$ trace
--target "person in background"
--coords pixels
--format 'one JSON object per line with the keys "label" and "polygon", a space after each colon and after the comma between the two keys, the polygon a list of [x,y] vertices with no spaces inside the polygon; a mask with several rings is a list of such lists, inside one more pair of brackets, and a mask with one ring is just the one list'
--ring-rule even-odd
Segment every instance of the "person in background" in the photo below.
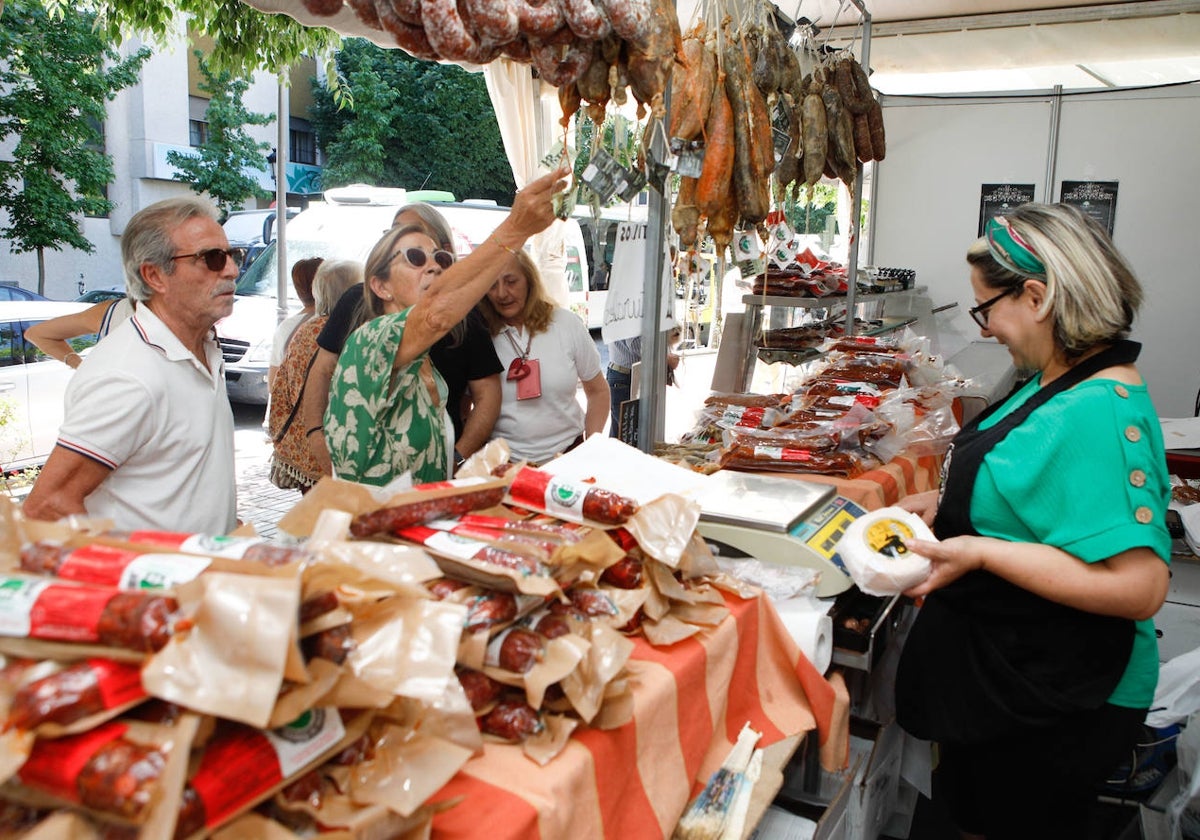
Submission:
{"label": "person in background", "polygon": [[408,225],[388,231],[372,250],[366,263],[364,297],[374,317],[350,335],[335,368],[322,428],[336,477],[383,486],[407,471],[416,482],[443,480],[451,474],[451,430],[445,410],[447,392],[445,382],[432,366],[428,350],[461,321],[487,291],[527,238],[547,228],[555,219],[553,195],[564,190],[569,169],[565,165],[525,186],[517,195],[511,211],[490,236],[469,255],[457,262],[421,226]]}
{"label": "person in background", "polygon": [[1005,345],[1018,368],[1035,371],[1031,379],[960,430],[945,458],[941,489],[903,498],[899,505],[924,517],[939,541],[904,540],[908,549],[931,560],[931,576],[905,594],[924,600],[902,651],[896,678],[897,721],[914,736],[938,742],[933,801],[942,802],[960,831],[994,840],[1006,838],[1085,838],[1097,783],[1132,751],[1155,691],[1159,663],[1153,617],[1167,595],[1171,541],[1165,522],[1170,490],[1160,425],[1145,382],[1134,364],[1141,346],[1127,339],[1143,290],[1105,231],[1090,217],[1068,204],[1026,204],[986,224],[986,235],[967,251],[976,304],[970,311],[984,335]]}
{"label": "person in background", "polygon": [[[446,382],[448,393],[446,405],[454,431],[454,457],[456,465],[472,454],[488,440],[500,409],[501,394],[500,377],[501,367],[484,323],[473,308],[469,314],[446,335],[436,342],[430,353],[433,364]],[[337,304],[317,339],[319,351],[309,374],[302,411],[306,429],[319,428],[329,401],[329,382],[348,335],[371,316],[363,302],[365,285],[350,288]],[[394,217],[393,227],[409,224],[421,224],[442,250],[454,254],[453,234],[442,215],[428,203],[404,206]],[[323,435],[313,433],[308,439],[314,457],[327,472],[332,468]]]}
{"label": "person in background", "polygon": [[24,337],[36,346],[44,353],[76,369],[82,361],[82,356],[69,344],[72,339],[94,335],[98,341],[108,335],[114,328],[132,315],[136,303],[127,296],[113,300],[99,302],[80,312],[49,319],[31,326],[24,332]]}
{"label": "person in background", "polygon": [[233,416],[226,392],[224,364],[212,325],[232,312],[241,251],[230,248],[215,207],[205,200],[190,197],[159,201],[133,215],[122,236],[121,249],[129,297],[138,302],[135,313],[92,349],[69,383],[65,399],[65,417],[55,446],[23,506],[30,519],[55,520],[75,513],[111,519],[120,530],[161,530],[225,535],[236,524]]}
{"label": "person in background", "polygon": [[314,277],[323,260],[320,256],[299,260],[293,266],[291,272],[293,286],[302,305],[302,309],[279,323],[273,335],[268,371],[268,388],[272,386],[278,369],[287,350],[289,342],[297,328],[314,315],[315,307],[313,288]]}
{"label": "person in background", "polygon": [[[610,436],[619,437],[619,421],[621,404],[631,399],[632,367],[641,361],[641,335],[628,339],[620,339],[609,345],[609,362],[606,374],[606,379],[610,392]],[[673,349],[678,342],[681,335],[681,328],[672,326],[667,338],[666,385],[675,385],[675,373],[681,358]]]}
{"label": "person in background", "polygon": [[272,383],[268,414],[268,430],[273,446],[269,478],[274,485],[283,489],[299,489],[303,494],[321,479],[324,472],[316,461],[306,440],[299,411],[308,373],[318,351],[316,339],[334,306],[347,290],[363,282],[363,265],[353,260],[321,261],[310,284],[314,305],[314,316],[301,324],[291,336],[287,351]]}
{"label": "person in background", "polygon": [[[609,413],[609,390],[601,370],[600,355],[583,321],[571,311],[555,305],[547,296],[535,263],[524,250],[512,255],[506,267],[479,305],[488,324],[499,357],[506,370],[500,416],[495,425],[494,436],[508,441],[513,459],[539,464],[580,444],[587,436],[602,432]],[[586,412],[580,406],[575,394],[581,382],[585,394]]]}

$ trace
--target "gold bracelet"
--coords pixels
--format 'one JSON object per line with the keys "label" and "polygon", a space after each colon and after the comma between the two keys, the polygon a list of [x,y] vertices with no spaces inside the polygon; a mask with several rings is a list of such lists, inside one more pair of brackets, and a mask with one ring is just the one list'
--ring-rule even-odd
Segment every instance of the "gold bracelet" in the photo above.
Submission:
{"label": "gold bracelet", "polygon": [[506,245],[493,235],[491,238],[493,242],[513,256],[517,256],[521,251]]}

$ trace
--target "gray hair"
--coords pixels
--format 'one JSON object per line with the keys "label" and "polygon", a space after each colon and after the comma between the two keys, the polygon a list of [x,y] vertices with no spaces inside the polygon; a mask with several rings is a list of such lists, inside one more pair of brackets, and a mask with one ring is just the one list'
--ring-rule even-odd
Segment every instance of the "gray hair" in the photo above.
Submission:
{"label": "gray hair", "polygon": [[393,218],[393,227],[398,226],[398,220],[400,216],[411,213],[419,217],[421,225],[427,229],[427,233],[434,239],[438,247],[449,251],[457,256],[457,252],[454,245],[454,236],[449,224],[441,213],[431,205],[426,203],[413,203],[399,208]]}
{"label": "gray hair", "polygon": [[[1068,358],[1077,358],[1096,345],[1127,337],[1143,298],[1142,288],[1128,263],[1117,250],[1107,232],[1090,216],[1072,205],[1026,203],[1005,215],[1013,229],[1023,238],[1046,267],[1046,294],[1040,313],[1053,316],[1055,340]],[[1029,279],[1003,268],[990,255],[986,240],[981,238],[968,249],[967,262],[981,270],[985,284],[994,289],[1016,288]]]}
{"label": "gray hair", "polygon": [[218,210],[209,201],[195,197],[179,197],[156,202],[137,212],[130,220],[122,236],[121,249],[128,296],[138,302],[148,301],[153,293],[141,277],[141,267],[146,264],[157,266],[169,275],[174,273],[175,263],[172,259],[176,247],[171,237],[174,230],[191,219],[201,217],[219,221]]}
{"label": "gray hair", "polygon": [[363,282],[364,271],[362,263],[352,260],[329,260],[320,264],[313,281],[313,294],[315,301],[315,316],[328,316],[344,292],[356,284]]}

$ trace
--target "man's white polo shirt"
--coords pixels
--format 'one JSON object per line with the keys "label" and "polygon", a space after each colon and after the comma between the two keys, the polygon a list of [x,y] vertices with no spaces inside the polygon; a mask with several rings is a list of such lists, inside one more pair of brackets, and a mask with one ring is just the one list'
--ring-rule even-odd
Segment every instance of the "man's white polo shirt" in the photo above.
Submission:
{"label": "man's white polo shirt", "polygon": [[233,416],[226,392],[222,354],[213,336],[205,339],[207,370],[147,306],[138,306],[135,314],[94,347],[72,378],[65,395],[65,419],[60,429],[58,444],[110,468],[112,472],[84,502],[89,515],[112,519],[119,530],[148,529],[225,535],[236,526],[236,489],[233,440]]}

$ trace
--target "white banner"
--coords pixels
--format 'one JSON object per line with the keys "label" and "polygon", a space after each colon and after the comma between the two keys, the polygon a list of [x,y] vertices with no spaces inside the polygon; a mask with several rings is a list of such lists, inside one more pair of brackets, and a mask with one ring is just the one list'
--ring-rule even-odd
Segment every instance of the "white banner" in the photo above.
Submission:
{"label": "white banner", "polygon": [[[602,338],[605,343],[641,336],[642,331],[646,257],[647,223],[623,222],[617,225],[617,233],[602,326]],[[660,329],[665,331],[675,326],[674,313],[673,275],[664,241],[662,280],[662,319]]]}

